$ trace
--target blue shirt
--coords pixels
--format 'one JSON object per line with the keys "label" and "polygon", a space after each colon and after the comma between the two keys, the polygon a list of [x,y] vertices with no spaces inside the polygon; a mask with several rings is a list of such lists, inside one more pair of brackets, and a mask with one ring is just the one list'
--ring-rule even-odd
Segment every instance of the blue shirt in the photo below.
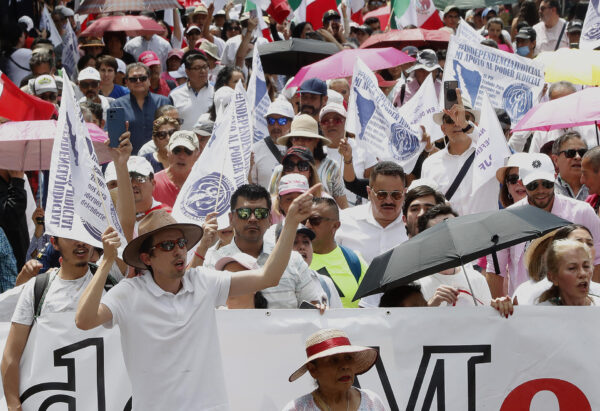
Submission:
{"label": "blue shirt", "polygon": [[153,123],[155,111],[160,107],[166,104],[172,104],[172,101],[167,97],[149,92],[144,101],[143,109],[140,108],[133,94],[125,95],[111,102],[110,107],[123,107],[125,110],[125,120],[129,122],[129,130],[131,134],[130,140],[132,144],[133,148],[132,154],[135,155],[142,146],[152,138]]}
{"label": "blue shirt", "polygon": [[110,97],[116,99],[122,96],[130,93],[129,89],[125,87],[118,85],[115,84],[113,89],[111,92],[108,97]]}

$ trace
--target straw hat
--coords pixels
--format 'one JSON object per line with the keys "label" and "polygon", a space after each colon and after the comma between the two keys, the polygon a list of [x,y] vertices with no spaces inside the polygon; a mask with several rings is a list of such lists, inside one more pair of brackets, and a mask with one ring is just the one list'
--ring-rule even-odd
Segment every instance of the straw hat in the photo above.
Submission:
{"label": "straw hat", "polygon": [[525,166],[527,163],[527,159],[529,158],[528,153],[517,152],[517,153],[512,154],[509,158],[505,160],[505,166],[499,168],[496,172],[496,178],[500,184],[504,184],[506,176],[506,173],[509,168],[517,168]]}
{"label": "straw hat", "polygon": [[140,221],[138,231],[139,235],[127,245],[123,253],[123,259],[127,264],[140,269],[146,269],[146,265],[139,259],[140,248],[146,239],[163,231],[171,229],[180,230],[183,234],[184,238],[188,240],[187,247],[189,251],[203,237],[203,230],[200,226],[193,224],[180,224],[167,212],[163,208],[152,212],[147,215]]}
{"label": "straw hat", "polygon": [[334,329],[323,329],[311,335],[306,341],[307,361],[288,378],[291,383],[307,372],[307,364],[316,359],[343,353],[354,353],[354,369],[356,376],[366,372],[374,365],[378,355],[377,351],[373,348],[351,345],[347,335],[343,331]]}
{"label": "straw hat", "polygon": [[313,138],[322,140],[325,145],[332,143],[329,139],[318,134],[318,123],[313,117],[307,114],[301,114],[293,119],[290,133],[277,139],[277,144],[281,145],[285,145],[290,137],[302,137]]}

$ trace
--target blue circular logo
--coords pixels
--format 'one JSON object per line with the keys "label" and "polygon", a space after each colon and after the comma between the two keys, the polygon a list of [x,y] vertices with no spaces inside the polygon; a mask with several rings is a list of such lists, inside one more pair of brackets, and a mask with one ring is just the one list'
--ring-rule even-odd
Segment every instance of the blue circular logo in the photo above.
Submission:
{"label": "blue circular logo", "polygon": [[513,122],[518,120],[526,113],[530,110],[533,105],[533,94],[530,87],[525,84],[521,83],[519,84],[513,84],[506,88],[503,94],[503,107]]}
{"label": "blue circular logo", "polygon": [[600,23],[596,23],[589,27],[588,30],[584,33],[582,33],[582,37],[587,40],[595,40],[599,38],[600,38]]}
{"label": "blue circular logo", "polygon": [[400,121],[402,122],[392,124],[391,129],[391,134],[389,142],[389,147],[392,154],[396,160],[403,161],[412,157],[418,149],[419,145],[419,137],[413,132],[405,121]]}
{"label": "blue circular logo", "polygon": [[225,176],[217,172],[213,172],[195,182],[185,193],[179,193],[185,198],[182,209],[185,215],[190,218],[197,219],[204,219],[208,213],[216,212],[220,215],[228,210],[230,205],[231,196],[235,189],[234,184]]}

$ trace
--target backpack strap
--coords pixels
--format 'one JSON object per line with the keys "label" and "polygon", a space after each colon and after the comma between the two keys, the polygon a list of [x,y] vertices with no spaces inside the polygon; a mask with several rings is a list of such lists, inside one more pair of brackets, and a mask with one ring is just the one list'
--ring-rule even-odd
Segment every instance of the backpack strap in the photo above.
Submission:
{"label": "backpack strap", "polygon": [[459,171],[456,177],[447,191],[445,195],[446,199],[449,201],[455,193],[465,176],[467,172],[471,166],[474,160],[475,154],[475,150],[467,159]]}
{"label": "backpack strap", "polygon": [[349,267],[358,284],[359,280],[360,280],[362,268],[361,267],[360,261],[356,253],[352,250],[344,246],[340,245],[339,246]]}
{"label": "backpack strap", "polygon": [[567,23],[565,22],[562,27],[561,31],[554,49],[555,52],[559,47],[564,33]]}
{"label": "backpack strap", "polygon": [[263,140],[265,141],[265,143],[275,158],[277,159],[278,163],[282,162],[283,157],[281,153],[277,148],[273,142],[270,136],[266,136]]}
{"label": "backpack strap", "polygon": [[34,290],[34,318],[39,317],[41,310],[41,306],[42,298],[49,284],[49,272],[45,272],[37,275],[35,279]]}
{"label": "backpack strap", "polygon": [[[322,267],[322,268],[316,271],[319,274],[329,277],[332,281],[337,291],[339,296],[343,298],[345,296],[343,292],[335,282],[328,271],[326,267]],[[320,281],[323,286],[324,282],[319,278]],[[323,287],[326,288],[326,285]]]}

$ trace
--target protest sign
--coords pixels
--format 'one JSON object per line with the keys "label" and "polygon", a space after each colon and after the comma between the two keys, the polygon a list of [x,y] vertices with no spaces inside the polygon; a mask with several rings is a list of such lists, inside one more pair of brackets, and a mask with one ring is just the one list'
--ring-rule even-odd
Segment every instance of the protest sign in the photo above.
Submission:
{"label": "protest sign", "polygon": [[600,0],[590,0],[589,2],[580,37],[579,48],[584,49],[592,50],[599,46],[600,46]]}
{"label": "protest sign", "polygon": [[505,159],[511,155],[507,142],[495,112],[486,93],[484,94],[481,109],[481,114],[479,126],[476,130],[478,134],[476,145],[475,157],[473,163],[473,177],[472,182],[473,192],[491,180],[495,179],[497,170],[505,165]]}
{"label": "protest sign", "polygon": [[474,42],[480,42],[485,39],[481,34],[474,29],[471,25],[461,18],[459,25],[456,31],[457,38],[466,38]]}
{"label": "protest sign", "polygon": [[267,127],[267,122],[265,116],[271,101],[268,92],[264,72],[258,51],[258,47],[254,47],[253,52],[252,72],[248,84],[247,95],[248,93],[248,105],[251,113],[253,142],[259,141],[270,135]]}
{"label": "protest sign", "polygon": [[194,165],[179,194],[173,207],[172,215],[180,223],[202,224],[209,213],[218,212],[219,228],[226,227],[228,223],[228,213],[232,194],[240,186],[247,183],[249,170],[252,140],[250,114],[245,90],[240,80],[236,86],[235,93],[230,103],[222,114],[218,117],[211,137],[199,158]]}
{"label": "protest sign", "polygon": [[444,70],[443,81],[457,80],[463,95],[474,108],[480,109],[483,101],[483,92],[487,93],[494,108],[502,108],[507,112],[514,126],[533,105],[543,88],[544,84],[544,72],[543,67],[539,62],[497,49],[480,44],[467,35],[464,37],[452,36],[449,45]]}
{"label": "protest sign", "polygon": [[410,125],[407,119],[403,117],[379,88],[377,80],[374,74],[362,60],[358,59],[355,64],[349,100],[346,124],[346,130],[354,134],[358,143],[367,151],[372,153],[380,160],[392,160],[400,164],[407,173],[411,172],[425,144],[421,142],[421,130]]}
{"label": "protest sign", "polygon": [[[329,310],[322,316],[314,310],[217,310],[217,325],[231,410],[258,411],[279,411],[290,401],[315,389],[314,381],[308,374],[293,383],[288,382],[289,375],[306,361],[305,338],[322,328],[336,328],[346,331],[352,344],[373,347],[380,351],[376,366],[356,378],[360,386],[377,392],[388,410],[427,411],[443,409],[449,411],[563,411],[567,410],[590,411],[600,403],[597,372],[600,366],[596,345],[600,320],[596,307],[529,307],[515,307],[515,313],[510,319],[502,318],[492,307],[414,308],[371,309],[367,310],[343,309]],[[122,365],[120,346],[111,342],[118,334],[118,329],[66,332],[73,323],[72,312],[39,317],[39,334],[30,336],[22,363],[25,378],[21,379],[21,392],[37,392],[24,402],[24,411],[38,410],[40,401],[62,394],[77,399],[77,410],[126,410],[128,384],[124,381],[125,369]],[[10,323],[0,323],[0,350],[4,345]],[[97,404],[104,397],[107,408],[99,408]],[[36,407],[28,408],[28,403],[35,400]],[[97,371],[104,363],[104,376]],[[53,390],[43,383],[54,383]]]}
{"label": "protest sign", "polygon": [[72,83],[63,71],[63,91],[51,160],[45,222],[47,234],[82,241],[95,247],[102,247],[101,235],[110,225],[120,233],[122,250],[126,244],[116,210],[107,187],[86,125],[79,106],[75,101]]}

